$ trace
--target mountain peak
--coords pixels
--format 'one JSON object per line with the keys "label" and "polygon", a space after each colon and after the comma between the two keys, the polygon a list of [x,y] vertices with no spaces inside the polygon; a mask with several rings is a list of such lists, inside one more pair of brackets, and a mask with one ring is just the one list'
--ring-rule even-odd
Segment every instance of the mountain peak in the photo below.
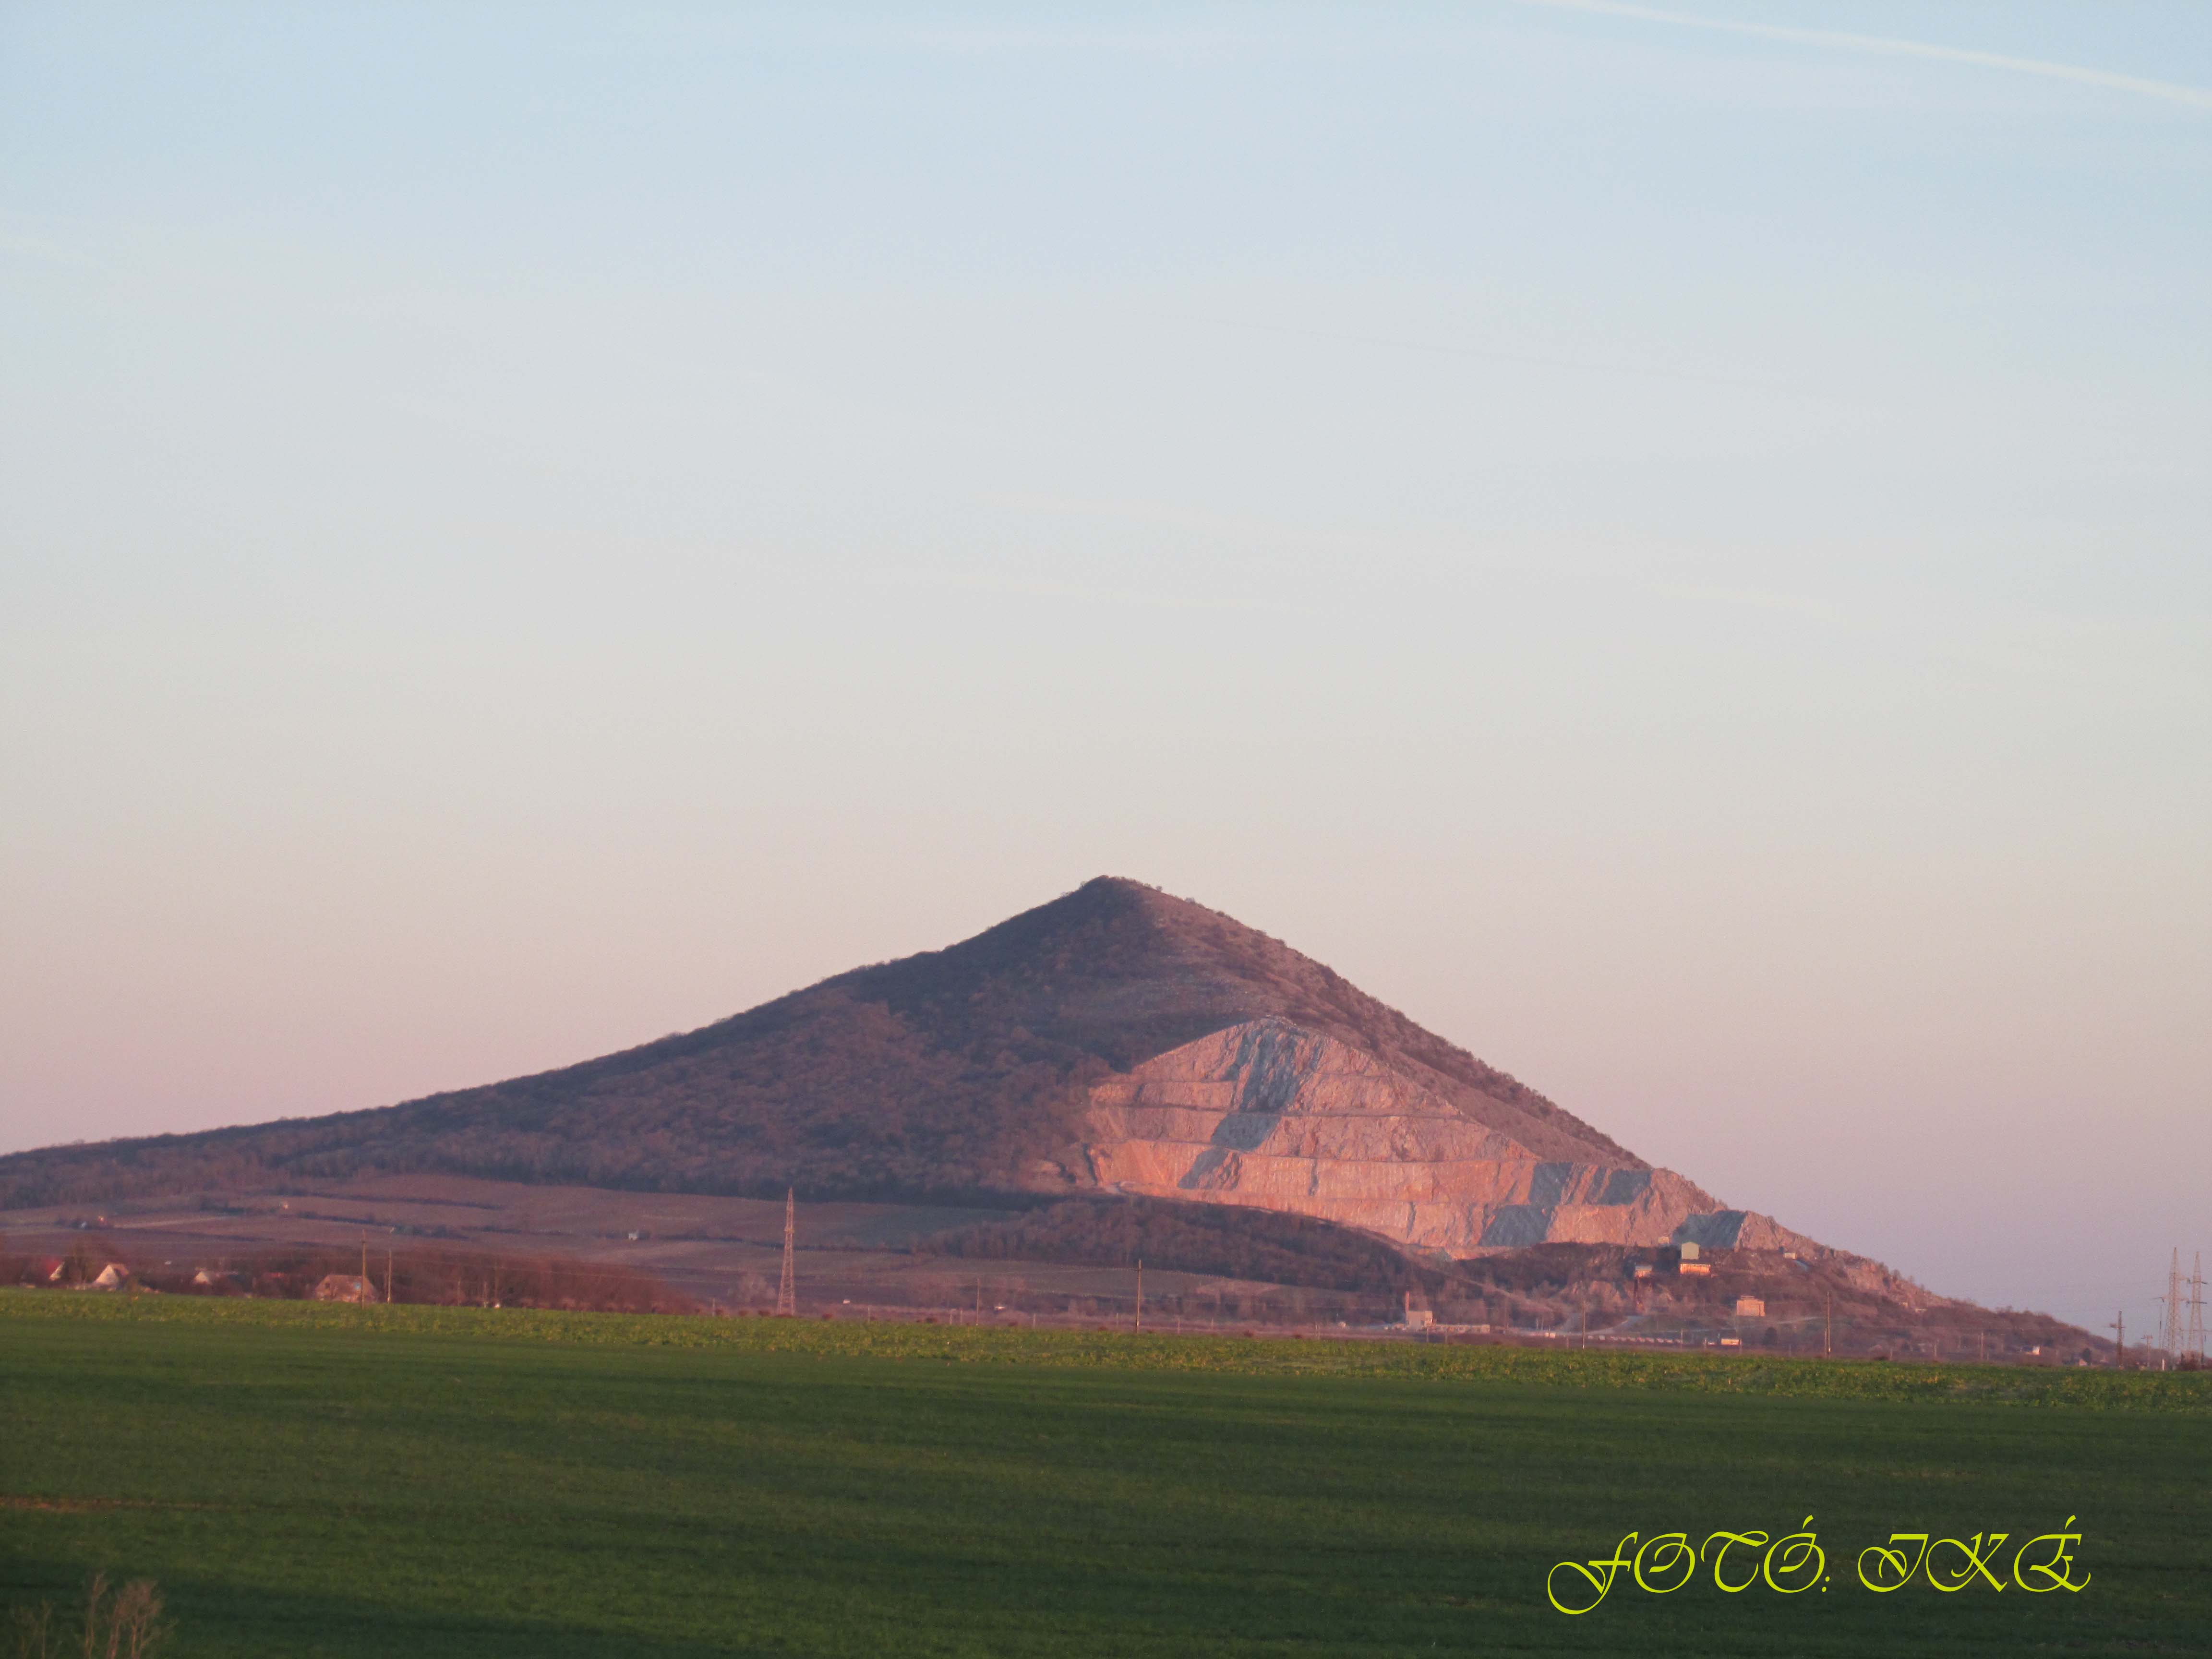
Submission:
{"label": "mountain peak", "polygon": [[957,945],[860,973],[899,982],[912,975],[1036,975],[1037,984],[1024,1022],[1037,1031],[1049,1029],[1121,1070],[1214,1030],[1259,1018],[1283,1019],[1445,1079],[1449,1091],[1469,1090],[1525,1145],[1543,1158],[1593,1158],[1625,1167],[1642,1167],[1642,1160],[1522,1083],[1361,991],[1328,967],[1224,913],[1126,877],[1102,876]]}

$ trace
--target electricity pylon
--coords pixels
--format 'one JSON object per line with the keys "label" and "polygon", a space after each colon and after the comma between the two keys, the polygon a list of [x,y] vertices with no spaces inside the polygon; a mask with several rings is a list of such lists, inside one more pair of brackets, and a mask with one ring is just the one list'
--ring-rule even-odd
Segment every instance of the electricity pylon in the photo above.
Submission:
{"label": "electricity pylon", "polygon": [[794,1271],[795,1224],[795,1188],[787,1189],[781,1283],[775,1312],[780,1316],[796,1316]]}
{"label": "electricity pylon", "polygon": [[2167,1293],[2161,1300],[2164,1304],[2160,1343],[2166,1356],[2161,1367],[2178,1365],[2183,1352],[2186,1321],[2181,1288],[2184,1282],[2179,1271],[2178,1245],[2172,1254]]}
{"label": "electricity pylon", "polygon": [[2185,1348],[2192,1353],[2201,1368],[2205,1361],[2206,1337],[2203,1290],[2205,1282],[2202,1271],[2202,1251],[2195,1255],[2192,1276],[2188,1282],[2190,1289],[2188,1328],[2184,1340]]}

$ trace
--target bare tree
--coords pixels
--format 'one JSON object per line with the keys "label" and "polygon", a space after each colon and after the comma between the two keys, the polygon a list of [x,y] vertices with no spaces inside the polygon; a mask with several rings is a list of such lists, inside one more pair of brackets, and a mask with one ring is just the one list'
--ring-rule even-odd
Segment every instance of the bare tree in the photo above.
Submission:
{"label": "bare tree", "polygon": [[98,1573],[89,1581],[82,1625],[73,1638],[65,1626],[56,1626],[51,1603],[16,1609],[14,1619],[15,1659],[64,1659],[72,1650],[85,1659],[151,1659],[171,1633],[172,1627],[161,1622],[163,1602],[157,1586],[149,1579],[137,1579],[112,1590],[105,1573]]}

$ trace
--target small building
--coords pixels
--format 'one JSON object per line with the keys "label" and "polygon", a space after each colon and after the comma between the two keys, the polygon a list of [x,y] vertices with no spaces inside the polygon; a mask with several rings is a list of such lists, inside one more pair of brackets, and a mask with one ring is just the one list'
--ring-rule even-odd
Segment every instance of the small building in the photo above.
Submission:
{"label": "small building", "polygon": [[1737,1297],[1735,1305],[1735,1316],[1762,1318],[1765,1316],[1766,1308],[1763,1298],[1747,1295]]}
{"label": "small building", "polygon": [[1719,1339],[1719,1345],[1723,1347],[1739,1347],[1742,1346],[1741,1339],[1734,1336],[1726,1336]]}
{"label": "small building", "polygon": [[1633,1267],[1632,1276],[1638,1280],[1653,1277],[1654,1268],[1651,1263],[1639,1263]]}
{"label": "small building", "polygon": [[380,1299],[370,1280],[358,1274],[333,1273],[324,1277],[311,1291],[312,1298],[319,1301],[349,1303],[365,1304],[376,1303]]}
{"label": "small building", "polygon": [[1700,1246],[1695,1241],[1686,1241],[1680,1247],[1680,1256],[1683,1261],[1694,1261],[1699,1259],[1701,1253]]}
{"label": "small building", "polygon": [[1711,1264],[1691,1260],[1685,1260],[1679,1264],[1678,1273],[1682,1275],[1707,1276],[1711,1273]]}

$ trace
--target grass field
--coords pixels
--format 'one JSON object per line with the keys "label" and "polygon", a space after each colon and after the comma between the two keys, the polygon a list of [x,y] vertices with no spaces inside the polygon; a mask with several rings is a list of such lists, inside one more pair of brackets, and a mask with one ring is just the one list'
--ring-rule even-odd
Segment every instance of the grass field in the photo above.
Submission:
{"label": "grass field", "polygon": [[[1519,1651],[1666,1654],[2200,1653],[2212,1649],[2212,1379],[1428,1347],[188,1301],[0,1292],[0,1597],[66,1601],[94,1568],[161,1581],[186,1656],[975,1655],[1386,1654]],[[1554,1562],[1607,1555],[1625,1532],[1796,1531],[1808,1513],[1829,1559],[1826,1589],[1648,1595],[1622,1577],[1597,1611],[1571,1620],[1546,1604],[1543,1580]],[[1865,1591],[1852,1572],[1857,1550],[1896,1531],[2045,1533],[2079,1516],[2081,1593]]]}

